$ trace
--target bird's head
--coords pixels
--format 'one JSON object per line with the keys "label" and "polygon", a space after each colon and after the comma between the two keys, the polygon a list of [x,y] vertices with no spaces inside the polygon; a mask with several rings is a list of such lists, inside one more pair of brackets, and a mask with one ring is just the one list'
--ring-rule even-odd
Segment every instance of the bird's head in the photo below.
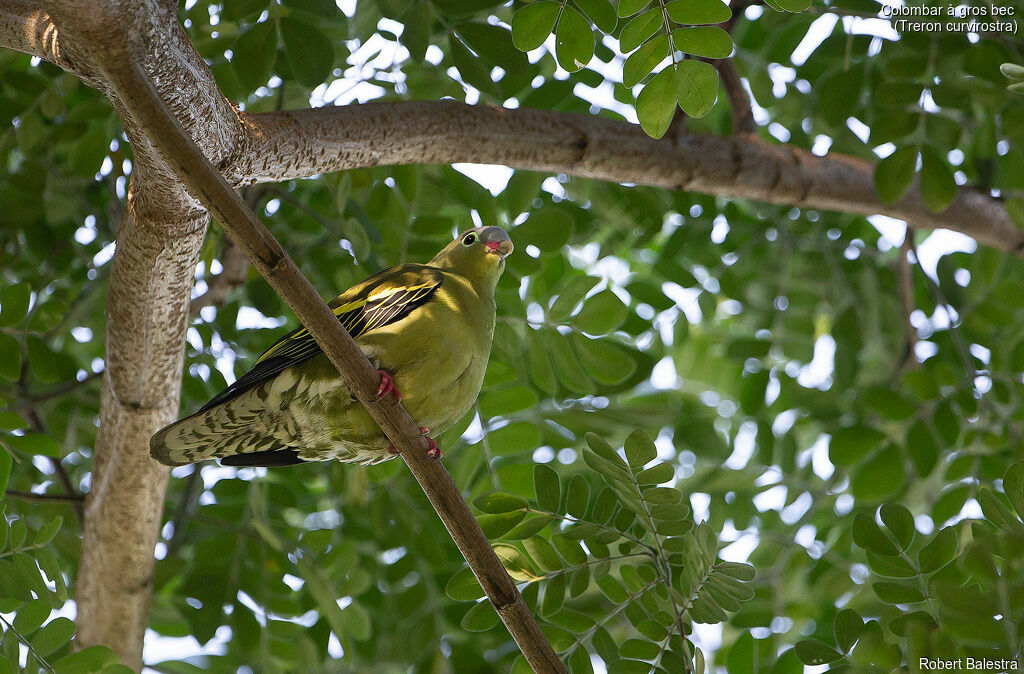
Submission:
{"label": "bird's head", "polygon": [[505,258],[513,251],[514,247],[507,233],[495,225],[467,230],[461,233],[458,238],[447,246],[429,263],[433,266],[460,274],[476,284],[493,288],[505,266]]}

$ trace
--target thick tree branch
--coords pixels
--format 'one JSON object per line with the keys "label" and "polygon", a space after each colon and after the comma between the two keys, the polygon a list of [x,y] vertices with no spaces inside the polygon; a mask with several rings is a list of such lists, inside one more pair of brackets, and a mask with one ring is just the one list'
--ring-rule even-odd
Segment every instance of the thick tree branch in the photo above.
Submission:
{"label": "thick tree branch", "polygon": [[320,173],[377,165],[471,162],[504,164],[516,168],[566,173],[579,176],[863,215],[883,214],[925,229],[949,229],[968,234],[984,244],[1019,254],[1024,244],[1024,236],[998,200],[961,188],[952,204],[939,214],[928,209],[916,183],[896,205],[884,204],[875,193],[872,162],[837,154],[820,157],[794,146],[770,143],[753,136],[723,137],[690,133],[654,141],[637,126],[600,117],[527,109],[508,109],[446,101],[429,102],[388,102],[240,116],[244,137],[230,158],[219,167],[235,185],[284,180]]}
{"label": "thick tree branch", "polygon": [[[399,450],[528,661],[536,672],[566,672],[565,668],[555,654],[443,465],[426,456],[427,443],[415,423],[402,406],[374,396],[380,379],[378,373],[280,245],[202,153],[160,97],[142,66],[132,61],[128,50],[104,54],[103,71],[127,111],[146,131],[152,144],[176,177],[219,220],[235,242],[300,319],[341,374],[342,379]],[[119,38],[129,44],[133,36],[126,31]]]}

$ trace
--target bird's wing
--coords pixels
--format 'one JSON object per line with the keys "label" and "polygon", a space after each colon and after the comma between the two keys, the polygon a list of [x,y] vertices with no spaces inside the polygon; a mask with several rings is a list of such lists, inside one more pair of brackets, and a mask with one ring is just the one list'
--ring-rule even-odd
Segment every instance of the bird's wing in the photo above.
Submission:
{"label": "bird's wing", "polygon": [[[443,273],[434,267],[415,264],[407,264],[384,270],[346,291],[329,305],[349,334],[355,338],[400,320],[430,300],[442,283]],[[275,376],[284,369],[321,353],[320,347],[305,328],[301,327],[283,336],[257,359],[252,369],[207,403],[199,412],[205,411],[232,399]]]}

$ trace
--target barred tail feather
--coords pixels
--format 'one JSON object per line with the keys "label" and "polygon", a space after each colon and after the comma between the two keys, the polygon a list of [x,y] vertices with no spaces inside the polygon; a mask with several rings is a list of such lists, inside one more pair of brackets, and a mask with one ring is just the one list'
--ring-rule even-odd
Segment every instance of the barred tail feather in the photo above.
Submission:
{"label": "barred tail feather", "polygon": [[229,401],[181,420],[162,429],[153,436],[150,443],[150,453],[154,459],[166,465],[175,466],[190,464],[209,459],[258,452],[268,452],[287,448],[276,431],[282,426],[291,426],[295,424],[289,413],[268,413],[265,402],[253,390]]}

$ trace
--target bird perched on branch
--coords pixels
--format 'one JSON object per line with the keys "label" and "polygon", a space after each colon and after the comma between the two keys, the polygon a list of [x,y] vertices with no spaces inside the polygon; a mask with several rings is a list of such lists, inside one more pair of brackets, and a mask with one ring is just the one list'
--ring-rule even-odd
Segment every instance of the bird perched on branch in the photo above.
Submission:
{"label": "bird perched on branch", "polygon": [[[495,319],[494,289],[513,246],[504,230],[492,226],[465,231],[426,264],[402,264],[383,271],[350,288],[329,305],[381,375],[377,396],[391,395],[402,402],[425,434],[445,431],[469,410],[479,394],[491,346]],[[244,466],[290,465],[310,461],[332,460],[372,464],[392,458],[397,452],[361,403],[351,393],[336,370],[307,331],[302,327],[283,336],[256,360],[254,367],[194,414],[159,431],[151,440],[151,456],[165,465],[182,465],[216,457],[225,465]],[[441,457],[441,450],[430,439],[430,456]]]}

